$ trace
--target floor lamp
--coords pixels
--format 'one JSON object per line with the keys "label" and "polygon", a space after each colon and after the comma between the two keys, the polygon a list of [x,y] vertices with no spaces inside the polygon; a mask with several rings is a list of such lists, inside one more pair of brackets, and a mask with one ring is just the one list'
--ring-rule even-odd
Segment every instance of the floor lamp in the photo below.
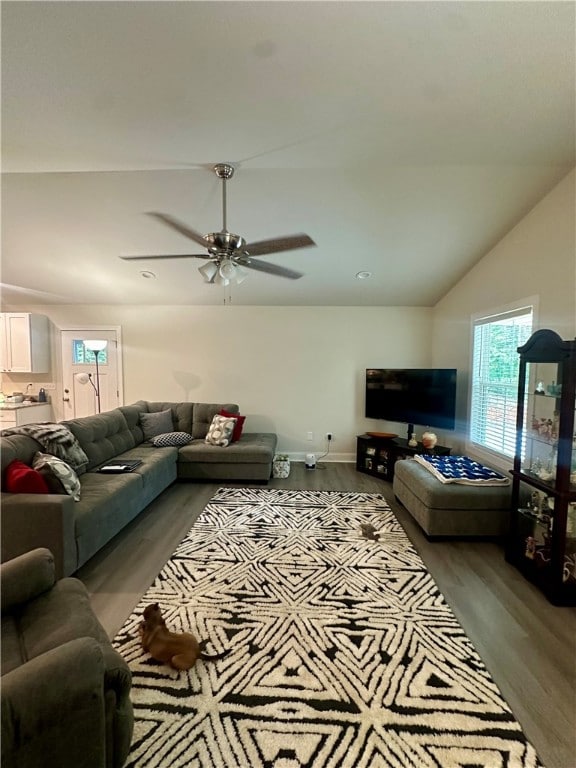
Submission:
{"label": "floor lamp", "polygon": [[107,346],[107,340],[84,340],[83,342],[85,349],[92,352],[95,357],[95,367],[96,369],[95,374],[96,382],[95,389],[97,405],[97,412],[101,413],[100,385],[99,370],[99,355]]}

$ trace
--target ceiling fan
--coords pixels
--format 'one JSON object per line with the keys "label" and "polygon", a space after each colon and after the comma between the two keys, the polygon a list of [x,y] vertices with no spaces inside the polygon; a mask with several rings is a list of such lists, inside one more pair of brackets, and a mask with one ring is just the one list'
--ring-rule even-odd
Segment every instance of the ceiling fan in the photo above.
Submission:
{"label": "ceiling fan", "polygon": [[139,255],[119,256],[125,260],[200,258],[208,261],[199,270],[207,283],[227,285],[231,282],[241,283],[247,276],[246,268],[290,279],[302,278],[302,273],[253,257],[317,245],[307,234],[297,234],[248,243],[244,238],[227,230],[226,183],[234,174],[234,166],[226,163],[220,163],[213,166],[214,173],[222,180],[222,198],[223,220],[221,231],[203,235],[169,215],[157,212],[149,212],[150,215],[206,249],[208,254]]}

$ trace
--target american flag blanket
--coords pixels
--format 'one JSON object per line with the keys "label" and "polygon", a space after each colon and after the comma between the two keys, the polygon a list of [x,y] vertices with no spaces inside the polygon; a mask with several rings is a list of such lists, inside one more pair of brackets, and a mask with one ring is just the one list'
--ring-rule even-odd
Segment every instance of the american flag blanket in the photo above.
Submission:
{"label": "american flag blanket", "polygon": [[508,485],[510,480],[494,470],[481,464],[467,456],[451,456],[417,455],[413,458],[427,469],[442,483],[453,483],[474,485],[493,486]]}

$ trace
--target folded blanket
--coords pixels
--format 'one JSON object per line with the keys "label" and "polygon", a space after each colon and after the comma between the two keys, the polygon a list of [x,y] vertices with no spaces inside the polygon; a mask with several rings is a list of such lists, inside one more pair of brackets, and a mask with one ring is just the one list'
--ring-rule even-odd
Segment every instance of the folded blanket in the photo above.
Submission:
{"label": "folded blanket", "polygon": [[510,479],[466,456],[450,456],[416,455],[414,459],[429,470],[440,482],[488,486],[509,485]]}
{"label": "folded blanket", "polygon": [[30,424],[1,431],[3,436],[22,435],[28,436],[38,442],[45,452],[57,457],[67,463],[75,470],[80,469],[88,463],[89,459],[72,432],[64,425],[56,423],[44,422],[35,424]]}

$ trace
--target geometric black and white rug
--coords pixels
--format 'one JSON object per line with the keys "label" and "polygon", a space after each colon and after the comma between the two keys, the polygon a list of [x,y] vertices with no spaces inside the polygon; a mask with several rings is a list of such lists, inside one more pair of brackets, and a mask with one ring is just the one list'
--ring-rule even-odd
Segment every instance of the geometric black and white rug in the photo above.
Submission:
{"label": "geometric black and white rug", "polygon": [[[542,765],[482,662],[384,498],[375,494],[265,489],[223,488],[214,496],[113,642],[132,668],[135,733],[127,768],[533,768]],[[219,661],[199,661],[191,671],[176,673],[165,666],[150,663],[140,646],[137,631],[144,605],[159,601],[170,629],[187,630],[209,641],[207,652],[230,651]],[[381,533],[378,542],[364,538],[360,523],[370,523]]]}

